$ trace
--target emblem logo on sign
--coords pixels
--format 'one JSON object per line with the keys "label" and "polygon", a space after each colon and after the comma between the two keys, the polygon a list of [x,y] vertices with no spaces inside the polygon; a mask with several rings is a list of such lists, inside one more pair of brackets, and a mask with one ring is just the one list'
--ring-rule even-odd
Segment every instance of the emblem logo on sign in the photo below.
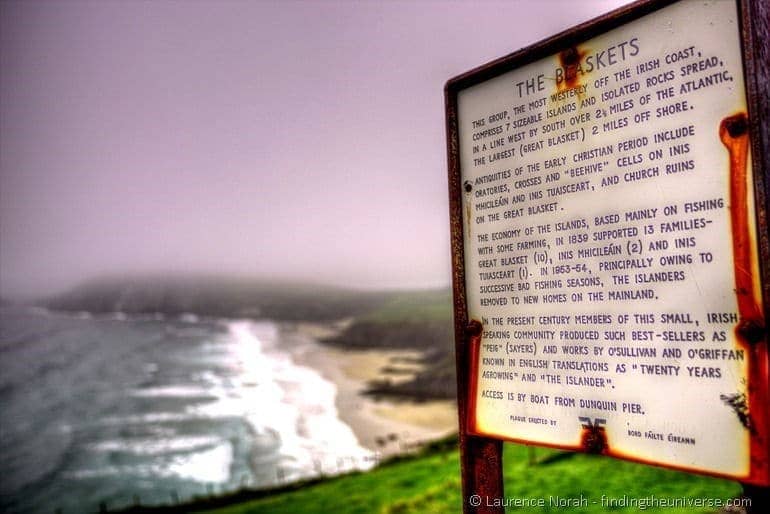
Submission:
{"label": "emblem logo on sign", "polygon": [[589,429],[603,429],[603,427],[606,423],[606,419],[600,418],[595,418],[592,423],[591,418],[587,417],[578,417],[579,421],[581,421],[583,427]]}
{"label": "emblem logo on sign", "polygon": [[583,429],[581,437],[581,447],[588,453],[593,453],[597,454],[602,453],[606,450],[608,446],[605,428],[606,423],[606,419],[600,418],[596,418],[592,419],[588,417],[578,417]]}

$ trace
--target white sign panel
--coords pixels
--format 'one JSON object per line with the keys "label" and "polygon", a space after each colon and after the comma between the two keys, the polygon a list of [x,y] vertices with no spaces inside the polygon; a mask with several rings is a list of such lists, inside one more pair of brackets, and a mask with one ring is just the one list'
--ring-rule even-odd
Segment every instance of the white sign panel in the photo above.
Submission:
{"label": "white sign panel", "polygon": [[[751,464],[750,350],[735,329],[740,319],[761,314],[750,163],[746,143],[746,104],[737,10],[734,2],[698,0],[675,3],[578,45],[458,92],[457,107],[468,318],[484,325],[472,385],[473,433],[568,448],[594,447],[605,454],[737,478],[749,477]],[[740,302],[735,290],[743,288]]]}

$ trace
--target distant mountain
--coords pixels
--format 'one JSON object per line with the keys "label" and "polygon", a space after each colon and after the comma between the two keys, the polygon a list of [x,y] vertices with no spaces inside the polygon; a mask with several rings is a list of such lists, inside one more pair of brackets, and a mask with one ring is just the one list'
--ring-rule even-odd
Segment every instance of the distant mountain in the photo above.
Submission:
{"label": "distant mountain", "polygon": [[393,293],[357,291],[324,285],[284,282],[241,277],[165,275],[144,275],[131,277],[111,277],[95,279],[39,303],[54,310],[102,313],[110,312],[179,314],[184,313],[233,318],[244,317],[291,321],[298,320],[318,321],[338,319],[361,315],[382,306]]}

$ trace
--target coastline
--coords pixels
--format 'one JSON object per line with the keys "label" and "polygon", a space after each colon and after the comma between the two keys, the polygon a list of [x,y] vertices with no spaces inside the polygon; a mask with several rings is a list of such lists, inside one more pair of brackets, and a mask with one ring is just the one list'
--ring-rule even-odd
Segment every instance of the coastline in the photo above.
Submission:
{"label": "coastline", "polygon": [[331,323],[281,323],[281,330],[305,340],[304,351],[293,355],[297,363],[315,369],[325,378],[337,386],[336,403],[340,419],[350,426],[362,446],[372,451],[379,459],[417,449],[423,443],[437,439],[457,431],[457,418],[456,403],[451,400],[395,400],[376,398],[365,394],[369,381],[387,379],[396,382],[408,379],[423,366],[418,362],[421,352],[415,350],[345,349],[324,345],[318,342],[319,338],[333,336],[346,328],[353,320],[343,320]]}

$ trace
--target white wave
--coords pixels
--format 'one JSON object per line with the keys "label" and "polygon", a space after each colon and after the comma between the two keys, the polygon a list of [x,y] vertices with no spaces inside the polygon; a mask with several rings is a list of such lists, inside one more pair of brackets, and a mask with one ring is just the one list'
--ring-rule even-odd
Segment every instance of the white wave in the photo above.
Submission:
{"label": "white wave", "polygon": [[96,424],[111,426],[135,425],[144,424],[151,424],[168,422],[189,421],[199,419],[203,416],[185,412],[153,412],[148,413],[124,416],[114,416],[101,418]]}
{"label": "white wave", "polygon": [[199,412],[217,412],[220,416],[225,412],[236,415],[237,411],[251,423],[257,433],[273,429],[280,437],[280,452],[307,475],[320,471],[327,473],[358,469],[370,469],[373,465],[372,452],[361,446],[351,428],[340,419],[336,406],[337,387],[311,368],[295,364],[287,351],[283,351],[276,345],[277,331],[274,324],[240,321],[230,323],[228,327],[234,341],[232,351],[240,362],[240,371],[235,382],[238,395],[216,403],[199,407]]}
{"label": "white wave", "polygon": [[216,483],[228,482],[230,475],[230,469],[233,458],[233,451],[232,447],[229,443],[225,442],[208,450],[183,456],[175,460],[170,464],[168,469],[171,474],[199,482]]}
{"label": "white wave", "polygon": [[119,439],[107,440],[91,444],[87,446],[90,450],[98,452],[110,452],[131,453],[137,455],[158,455],[175,452],[196,450],[204,448],[209,448],[222,443],[221,439],[213,436],[193,436],[189,437],[157,438],[147,438]]}
{"label": "white wave", "polygon": [[107,477],[124,477],[135,476],[153,478],[171,478],[175,477],[203,483],[224,483],[230,480],[230,470],[233,458],[233,449],[229,442],[224,441],[203,451],[187,454],[170,456],[169,458],[155,458],[151,463],[125,466],[106,466],[93,469],[84,469],[71,471],[66,473],[67,477],[75,479],[85,479]]}
{"label": "white wave", "polygon": [[135,389],[130,392],[130,395],[134,397],[193,397],[210,396],[211,392],[207,388],[192,386],[181,386],[150,387],[146,388]]}
{"label": "white wave", "polygon": [[179,320],[186,323],[195,323],[199,322],[200,319],[198,315],[191,313],[183,313],[179,316]]}

